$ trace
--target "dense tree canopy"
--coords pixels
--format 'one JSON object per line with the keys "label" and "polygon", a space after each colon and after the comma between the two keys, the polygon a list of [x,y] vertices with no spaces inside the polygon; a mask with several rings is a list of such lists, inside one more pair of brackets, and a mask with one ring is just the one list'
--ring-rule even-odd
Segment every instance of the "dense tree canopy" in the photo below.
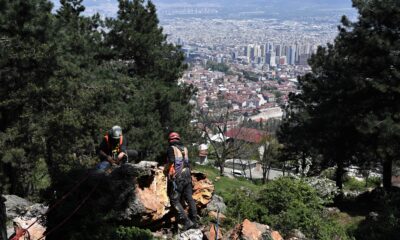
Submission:
{"label": "dense tree canopy", "polygon": [[[392,162],[399,159],[400,95],[399,53],[400,47],[399,29],[400,13],[400,2],[392,0],[387,1],[375,0],[368,1],[356,0],[352,2],[359,12],[359,20],[353,23],[344,17],[339,28],[340,32],[333,44],[319,50],[311,59],[312,73],[300,78],[299,86],[303,93],[290,96],[290,109],[282,129],[281,140],[291,152],[302,151],[308,153],[315,152],[323,157],[322,166],[337,165],[337,184],[341,188],[344,167],[352,163],[360,165],[371,161],[375,164],[381,164],[383,168],[385,187],[390,188]],[[295,139],[300,135],[304,134],[307,144],[291,145],[289,139]]]}
{"label": "dense tree canopy", "polygon": [[172,129],[182,132],[183,137],[188,132],[191,108],[188,103],[194,90],[190,87],[176,83],[185,68],[184,57],[179,48],[167,43],[165,34],[159,24],[154,4],[150,1],[137,0],[129,1],[119,1],[119,9],[117,17],[112,19],[102,19],[99,15],[87,16],[82,15],[85,9],[81,0],[62,0],[60,9],[52,12],[52,4],[47,0],[0,0],[0,9],[0,174],[1,188],[7,193],[25,196],[37,193],[42,182],[47,180],[36,177],[36,167],[47,169],[52,184],[56,187],[57,179],[62,173],[72,169],[95,164],[97,147],[106,130],[115,125],[122,126],[130,148],[141,150],[153,159],[162,155],[166,143],[165,136]]}

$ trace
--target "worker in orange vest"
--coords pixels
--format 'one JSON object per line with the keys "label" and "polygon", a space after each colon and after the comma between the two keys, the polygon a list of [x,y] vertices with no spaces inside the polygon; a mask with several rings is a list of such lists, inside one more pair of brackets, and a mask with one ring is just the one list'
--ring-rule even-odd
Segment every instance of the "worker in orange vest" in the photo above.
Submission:
{"label": "worker in orange vest", "polygon": [[[166,170],[168,178],[168,195],[170,199],[170,202],[177,212],[177,218],[179,223],[183,225],[183,230],[197,227],[197,211],[195,203],[192,196],[193,192],[192,187],[192,181],[187,148],[182,144],[179,133],[171,132],[168,137],[169,145],[167,152],[167,161]],[[189,218],[186,214],[181,203],[181,198],[189,205]]]}
{"label": "worker in orange vest", "polygon": [[104,171],[108,169],[113,165],[117,165],[122,164],[123,160],[127,158],[127,149],[126,144],[127,140],[123,137],[122,132],[122,128],[119,126],[113,126],[107,133],[104,137],[100,145],[99,154],[101,161],[97,166],[97,169]]}

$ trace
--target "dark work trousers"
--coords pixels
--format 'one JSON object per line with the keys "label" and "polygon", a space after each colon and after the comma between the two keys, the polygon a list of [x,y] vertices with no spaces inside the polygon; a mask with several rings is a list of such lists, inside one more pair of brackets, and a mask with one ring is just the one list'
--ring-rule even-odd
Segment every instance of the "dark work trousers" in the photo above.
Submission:
{"label": "dark work trousers", "polygon": [[173,181],[168,181],[168,193],[170,200],[171,205],[174,207],[177,212],[180,221],[185,223],[188,219],[185,212],[181,202],[183,200],[188,204],[189,208],[189,217],[192,222],[197,222],[197,211],[195,203],[192,196],[193,193],[192,188],[192,184],[191,179],[187,179],[181,178],[182,179],[177,179]]}

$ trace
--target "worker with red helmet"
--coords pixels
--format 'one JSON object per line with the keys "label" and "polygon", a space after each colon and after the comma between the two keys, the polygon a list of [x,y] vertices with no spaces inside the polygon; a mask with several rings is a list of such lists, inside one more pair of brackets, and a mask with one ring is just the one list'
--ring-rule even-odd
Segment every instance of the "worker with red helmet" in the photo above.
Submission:
{"label": "worker with red helmet", "polygon": [[[166,170],[168,177],[168,195],[170,199],[170,202],[177,212],[177,218],[179,223],[183,225],[183,230],[197,227],[197,211],[195,203],[192,196],[193,192],[192,187],[192,181],[187,148],[182,144],[180,136],[177,132],[171,132],[168,137],[169,145],[167,152],[167,161]],[[189,205],[189,216],[187,216],[180,201],[183,199]]]}

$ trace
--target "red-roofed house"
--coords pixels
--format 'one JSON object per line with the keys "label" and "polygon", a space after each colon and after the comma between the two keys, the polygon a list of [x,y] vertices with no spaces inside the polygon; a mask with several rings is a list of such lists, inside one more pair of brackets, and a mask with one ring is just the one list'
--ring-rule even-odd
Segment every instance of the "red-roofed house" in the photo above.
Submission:
{"label": "red-roofed house", "polygon": [[239,140],[251,143],[260,143],[263,137],[267,135],[267,132],[256,129],[248,128],[235,128],[228,130],[225,134],[225,136],[230,138],[232,139]]}

